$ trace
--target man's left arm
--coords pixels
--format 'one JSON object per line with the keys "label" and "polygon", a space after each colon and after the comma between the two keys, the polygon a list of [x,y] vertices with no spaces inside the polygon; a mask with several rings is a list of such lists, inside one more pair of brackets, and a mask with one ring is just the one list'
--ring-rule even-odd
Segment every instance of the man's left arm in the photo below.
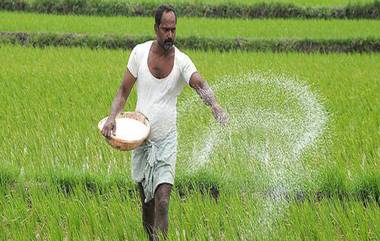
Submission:
{"label": "man's left arm", "polygon": [[210,106],[212,111],[213,115],[217,122],[224,126],[227,124],[229,120],[228,116],[217,102],[217,101],[213,92],[206,81],[202,79],[202,78],[198,72],[194,72],[191,76],[189,83],[189,84],[197,93],[201,98],[206,105]]}

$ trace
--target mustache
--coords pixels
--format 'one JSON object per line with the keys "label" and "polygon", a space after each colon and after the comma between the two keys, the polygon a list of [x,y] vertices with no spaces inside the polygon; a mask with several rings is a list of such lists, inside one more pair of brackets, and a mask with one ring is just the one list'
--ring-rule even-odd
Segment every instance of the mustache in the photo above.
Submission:
{"label": "mustache", "polygon": [[168,39],[163,42],[165,43],[173,43],[174,42],[173,39]]}

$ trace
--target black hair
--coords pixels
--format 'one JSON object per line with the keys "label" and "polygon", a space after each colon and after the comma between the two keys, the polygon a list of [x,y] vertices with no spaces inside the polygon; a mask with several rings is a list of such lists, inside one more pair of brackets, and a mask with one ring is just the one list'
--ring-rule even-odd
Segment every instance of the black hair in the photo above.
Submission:
{"label": "black hair", "polygon": [[155,14],[155,23],[158,27],[160,25],[162,16],[164,12],[172,12],[174,13],[176,22],[177,22],[177,15],[175,10],[171,5],[167,4],[162,4],[156,9]]}

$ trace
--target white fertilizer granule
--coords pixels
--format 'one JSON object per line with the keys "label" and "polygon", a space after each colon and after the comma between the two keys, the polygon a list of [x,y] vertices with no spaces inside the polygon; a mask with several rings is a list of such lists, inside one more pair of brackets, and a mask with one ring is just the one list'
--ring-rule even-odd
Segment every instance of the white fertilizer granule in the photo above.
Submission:
{"label": "white fertilizer granule", "polygon": [[136,120],[128,118],[116,118],[116,130],[115,137],[126,141],[133,141],[140,140],[145,137],[147,136],[149,130],[147,126],[140,122]]}
{"label": "white fertilizer granule", "polygon": [[[256,189],[270,195],[263,198],[257,218],[253,220],[249,226],[253,228],[256,236],[259,232],[265,240],[270,239],[273,228],[283,217],[289,205],[288,195],[303,189],[304,181],[309,179],[313,170],[307,170],[303,157],[307,150],[317,145],[317,141],[322,135],[325,129],[328,118],[327,112],[316,96],[306,84],[300,82],[295,78],[282,74],[259,72],[253,72],[245,74],[221,77],[213,89],[219,96],[223,96],[225,104],[223,106],[228,112],[230,121],[227,127],[220,127],[214,120],[193,138],[188,138],[183,141],[186,147],[193,146],[193,148],[182,148],[183,156],[190,159],[184,163],[186,171],[193,172],[207,168],[211,168],[225,177],[239,175],[235,172],[231,172],[228,168],[233,167],[230,163],[240,161],[241,168],[251,169],[253,174],[249,178],[255,180],[261,186]],[[204,108],[198,96],[194,95],[179,105],[179,112],[182,119],[199,119],[198,113]],[[188,107],[197,108],[190,111]]]}

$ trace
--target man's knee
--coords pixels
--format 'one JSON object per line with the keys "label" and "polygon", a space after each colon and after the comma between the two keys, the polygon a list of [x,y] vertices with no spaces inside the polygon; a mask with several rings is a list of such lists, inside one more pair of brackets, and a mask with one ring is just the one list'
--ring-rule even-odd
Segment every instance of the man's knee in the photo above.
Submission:
{"label": "man's knee", "polygon": [[154,215],[154,209],[155,207],[154,200],[149,201],[151,202],[145,203],[143,201],[142,206],[143,219],[151,219]]}
{"label": "man's knee", "polygon": [[156,212],[159,214],[167,214],[168,212],[168,208],[170,196],[171,186],[170,184],[163,183],[165,184],[160,184],[158,188],[157,189],[155,200],[156,204]]}
{"label": "man's knee", "polygon": [[154,199],[150,200],[150,201],[146,203],[143,201],[142,202],[142,208],[145,210],[149,210],[153,208],[154,208]]}
{"label": "man's knee", "polygon": [[159,201],[157,204],[156,208],[157,208],[156,212],[160,215],[166,215],[168,212],[168,208],[169,202],[168,198],[164,198],[160,200]]}

